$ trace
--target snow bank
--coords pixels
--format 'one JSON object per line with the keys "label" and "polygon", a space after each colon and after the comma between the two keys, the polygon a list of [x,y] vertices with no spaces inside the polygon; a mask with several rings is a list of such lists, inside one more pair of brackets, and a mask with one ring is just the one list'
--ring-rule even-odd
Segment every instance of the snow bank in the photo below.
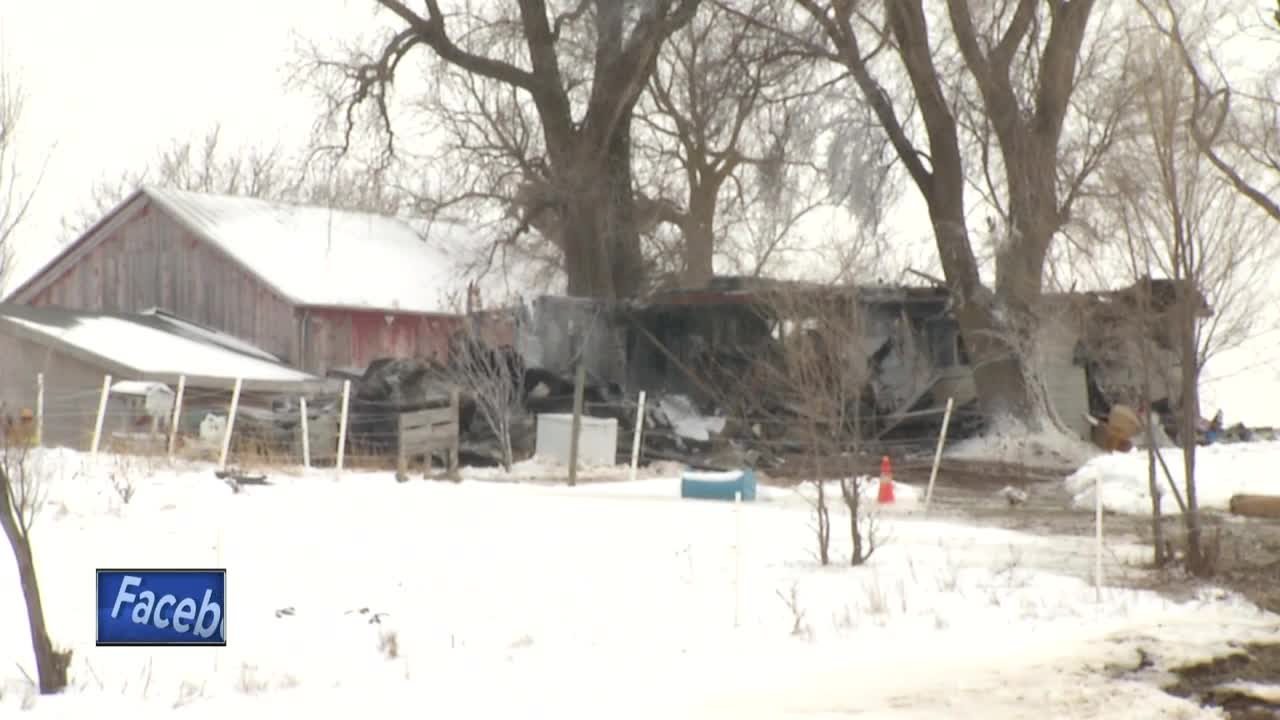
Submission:
{"label": "snow bank", "polygon": [[1006,419],[993,423],[991,428],[983,435],[958,442],[944,450],[945,457],[953,459],[1001,462],[1034,466],[1077,467],[1101,453],[1096,447],[1055,427],[1051,427],[1037,431],[1030,431],[1023,424]]}
{"label": "snow bank", "polygon": [[1225,684],[1218,686],[1217,690],[1236,693],[1268,703],[1280,704],[1280,684],[1267,685],[1267,684],[1240,681]]}
{"label": "snow bank", "polygon": [[[1280,482],[1273,471],[1280,461],[1280,442],[1221,444],[1197,448],[1196,459],[1197,496],[1201,508],[1227,510],[1232,495],[1245,493],[1262,494],[1280,494]],[[1135,451],[1131,453],[1098,455],[1066,479],[1067,488],[1073,494],[1073,505],[1079,508],[1093,508],[1095,501],[1094,489],[1101,480],[1103,509],[1119,513],[1141,515],[1151,513],[1148,472],[1148,457],[1145,452]],[[1179,491],[1184,494],[1185,479],[1181,450],[1163,450],[1162,454]],[[1172,498],[1163,471],[1156,465],[1164,511],[1176,510],[1176,501]]]}

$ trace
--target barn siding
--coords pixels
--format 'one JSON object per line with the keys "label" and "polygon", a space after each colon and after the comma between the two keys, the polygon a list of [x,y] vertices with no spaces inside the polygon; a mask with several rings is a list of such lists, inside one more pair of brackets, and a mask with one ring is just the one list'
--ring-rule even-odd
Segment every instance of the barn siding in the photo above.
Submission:
{"label": "barn siding", "polygon": [[316,309],[311,312],[309,370],[322,373],[335,368],[363,368],[376,359],[388,357],[415,358],[429,358],[442,362],[447,359],[449,337],[461,323],[457,317],[404,314],[390,314],[381,312],[339,309]]}
{"label": "barn siding", "polygon": [[88,311],[137,312],[157,306],[185,319],[221,330],[294,363],[295,314],[290,304],[215,248],[207,245],[166,214],[149,205],[119,225],[97,246],[31,300],[31,304],[61,306]]}

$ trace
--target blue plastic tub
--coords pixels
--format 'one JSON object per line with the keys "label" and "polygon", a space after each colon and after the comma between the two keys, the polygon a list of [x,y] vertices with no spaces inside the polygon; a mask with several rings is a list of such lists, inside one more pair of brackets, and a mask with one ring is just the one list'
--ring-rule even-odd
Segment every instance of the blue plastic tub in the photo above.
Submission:
{"label": "blue plastic tub", "polygon": [[740,493],[743,501],[755,501],[757,485],[754,473],[751,469],[722,472],[709,472],[687,471],[683,474],[681,484],[681,498],[726,500],[731,501]]}

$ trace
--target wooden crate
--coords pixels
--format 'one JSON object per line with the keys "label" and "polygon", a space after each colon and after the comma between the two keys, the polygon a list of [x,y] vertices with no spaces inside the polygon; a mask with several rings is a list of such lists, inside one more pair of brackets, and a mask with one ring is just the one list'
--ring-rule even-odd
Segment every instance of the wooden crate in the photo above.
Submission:
{"label": "wooden crate", "polygon": [[456,472],[458,465],[459,439],[459,392],[455,390],[450,393],[449,406],[399,414],[398,419],[398,436],[397,479],[401,481],[407,480],[411,460],[422,457],[424,474],[431,469],[433,455],[440,454],[444,456],[447,471],[451,474]]}

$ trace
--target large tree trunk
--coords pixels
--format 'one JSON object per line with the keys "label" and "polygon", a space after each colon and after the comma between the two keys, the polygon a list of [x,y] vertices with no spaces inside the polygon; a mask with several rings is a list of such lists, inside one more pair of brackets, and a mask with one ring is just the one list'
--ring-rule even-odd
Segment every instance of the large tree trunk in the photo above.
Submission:
{"label": "large tree trunk", "polygon": [[[645,269],[637,225],[634,190],[631,186],[630,118],[628,113],[611,138],[608,148],[602,154],[587,150],[575,154],[580,159],[563,175],[567,178],[557,183],[561,201],[560,244],[564,255],[568,295],[614,300],[635,296],[645,285]],[[585,140],[578,138],[576,142],[585,144]]]}
{"label": "large tree trunk", "polygon": [[989,419],[1006,417],[1020,421],[1030,429],[1039,429],[1045,410],[1037,399],[1040,395],[1036,387],[1039,380],[1033,360],[1022,350],[1029,345],[1027,338],[1033,327],[1027,318],[1002,319],[1014,314],[1006,308],[1002,314],[991,303],[996,299],[986,291],[964,300],[965,306],[956,313],[983,414]]}
{"label": "large tree trunk", "polygon": [[995,292],[1000,305],[988,307],[984,318],[971,319],[967,342],[975,332],[993,331],[992,342],[976,360],[975,379],[989,415],[1009,414],[1035,429],[1052,416],[1033,352],[1044,271],[1048,251],[1070,208],[1062,204],[1058,190],[1059,146],[1076,79],[1077,60],[1095,0],[1066,0],[1054,2],[1032,88],[1033,101],[1020,100],[1013,65],[1020,45],[1036,24],[1036,1],[1019,0],[995,46],[980,38],[967,0],[948,0],[948,13],[961,55],[974,79],[1003,162],[1008,195],[1006,236],[1000,240],[997,256]]}
{"label": "large tree trunk", "polygon": [[963,170],[957,143],[949,153],[934,155],[934,180],[927,200],[937,246],[946,278],[956,299],[956,316],[974,378],[976,390],[984,415],[989,418],[1011,416],[1035,428],[1038,421],[1029,360],[1019,349],[1026,346],[1025,336],[1030,330],[1023,316],[1011,311],[1007,301],[1001,307],[995,293],[981,283],[976,259],[964,218]]}
{"label": "large tree trunk", "polygon": [[682,277],[682,285],[687,288],[706,288],[714,276],[713,266],[715,243],[714,227],[716,204],[719,187],[718,183],[715,187],[699,186],[690,192],[690,206],[682,230],[684,242],[684,265]]}

